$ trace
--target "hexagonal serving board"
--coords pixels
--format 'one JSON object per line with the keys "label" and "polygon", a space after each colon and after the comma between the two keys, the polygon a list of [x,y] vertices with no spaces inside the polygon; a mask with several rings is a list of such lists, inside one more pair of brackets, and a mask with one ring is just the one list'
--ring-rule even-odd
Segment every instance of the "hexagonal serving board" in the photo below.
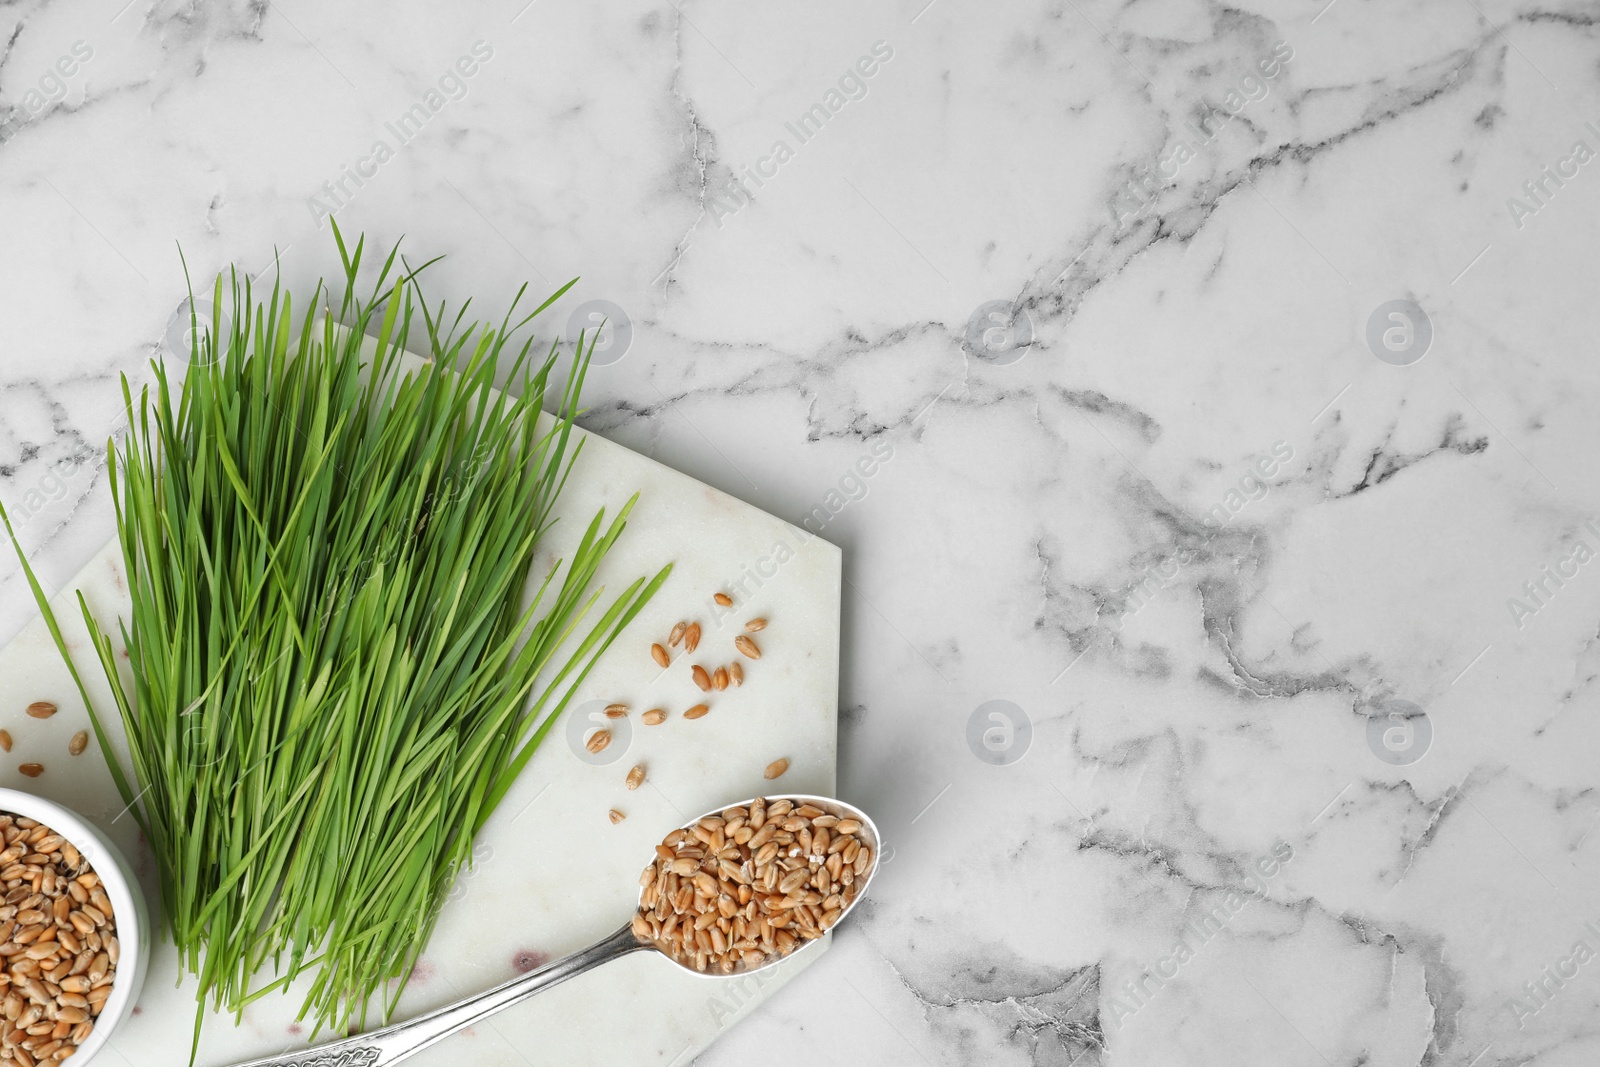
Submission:
{"label": "hexagonal serving board", "polygon": [[[582,433],[584,444],[535,572],[569,553],[595,509],[614,511],[636,491],[641,495],[626,529],[598,574],[612,594],[671,560],[675,570],[658,594],[605,655],[480,837],[474,868],[459,879],[395,1017],[400,1020],[483,990],[602,938],[628,920],[637,897],[637,877],[664,833],[707,810],[768,790],[834,794],[841,559],[837,548],[766,513],[605,439]],[[552,989],[414,1057],[418,1067],[471,1063],[506,1067],[685,1063],[826,949],[821,946],[758,976],[701,979],[650,953],[636,953]],[[153,859],[123,807],[96,745],[79,758],[66,753],[70,735],[88,725],[86,710],[40,619],[36,619],[0,653],[0,724],[15,737],[14,751],[0,758],[0,785],[36,792],[74,808],[107,831],[135,864],[152,903],[159,899]],[[195,1012],[193,982],[181,981],[175,949],[160,937],[137,1010],[102,1055],[106,1066],[167,1067],[187,1059]],[[307,1046],[308,1030],[295,1022],[304,987],[254,1003],[240,1020],[208,1014],[197,1063],[211,1067]],[[53,604],[102,715],[116,718],[110,694],[89,646],[72,591],[82,590],[104,630],[129,609],[120,553],[113,541],[93,559]],[[705,634],[695,655],[678,650],[665,672],[648,655],[678,619],[699,620]],[[618,700],[633,711],[597,760],[581,745],[601,707]],[[746,685],[703,695],[689,678],[691,662],[711,667],[740,659]],[[769,618],[759,662],[737,656],[732,640],[755,614]],[[29,719],[22,710],[33,700],[51,700],[62,710],[50,720]],[[630,793],[623,778],[640,761],[649,768],[646,785]],[[764,767],[783,756],[791,767],[776,784],[764,781]],[[661,726],[643,726],[639,713],[659,705],[671,714]],[[31,760],[47,767],[38,779],[23,778],[16,767]],[[690,722],[681,713],[699,701],[711,704],[710,714]],[[719,590],[732,595],[735,606],[720,609],[711,598]],[[614,807],[628,817],[614,826],[607,814]]]}

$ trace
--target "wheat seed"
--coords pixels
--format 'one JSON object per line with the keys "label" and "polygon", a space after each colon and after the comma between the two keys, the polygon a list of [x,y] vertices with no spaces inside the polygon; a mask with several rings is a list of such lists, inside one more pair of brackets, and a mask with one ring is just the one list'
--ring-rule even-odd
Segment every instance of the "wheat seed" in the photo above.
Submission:
{"label": "wheat seed", "polygon": [[667,714],[663,709],[655,708],[644,713],[641,717],[642,722],[646,725],[658,725],[665,721]]}
{"label": "wheat seed", "polygon": [[49,701],[36,701],[27,705],[26,712],[29,716],[40,719],[47,719],[56,714],[58,707]]}
{"label": "wheat seed", "polygon": [[13,740],[8,730],[0,729],[0,750],[7,752],[11,752],[13,745]]}
{"label": "wheat seed", "polygon": [[[23,1067],[58,1064],[70,1058],[94,1030],[93,1019],[99,1015],[110,994],[120,956],[109,900],[79,852],[60,836],[32,820],[0,812],[0,830],[5,848],[0,855],[19,860],[0,873],[0,893],[7,902],[0,912],[11,917],[0,921],[0,1022],[0,1061]],[[74,931],[89,928],[82,942]]]}
{"label": "wheat seed", "polygon": [[719,691],[726,690],[729,685],[729,674],[726,668],[722,667],[718,667],[712,677],[712,685],[714,689]]}
{"label": "wheat seed", "polygon": [[628,773],[625,780],[626,788],[631,791],[636,789],[643,784],[646,774],[646,769],[645,765],[641,763],[633,767]]}
{"label": "wheat seed", "polygon": [[767,766],[765,770],[764,777],[769,780],[777,779],[783,775],[789,767],[790,761],[786,758],[781,758],[774,761]]}
{"label": "wheat seed", "polygon": [[[633,934],[691,969],[726,974],[758,967],[791,953],[805,941],[817,938],[837,923],[857,897],[871,863],[871,852],[837,828],[845,822],[807,804],[796,810],[791,802],[757,799],[747,808],[735,807],[668,834],[656,848],[656,859],[640,875],[640,904],[632,923]],[[845,861],[846,849],[833,850],[838,839],[856,845],[860,871]],[[817,827],[813,818],[827,818],[829,826]],[[801,811],[819,812],[818,816],[800,815]],[[779,829],[779,821],[796,829]]]}
{"label": "wheat seed", "polygon": [[585,744],[585,748],[592,754],[597,754],[608,746],[612,738],[611,732],[607,729],[599,729],[589,737]]}
{"label": "wheat seed", "polygon": [[752,659],[761,659],[761,650],[752,639],[744,635],[740,635],[735,638],[735,646],[744,655]]}
{"label": "wheat seed", "polygon": [[616,809],[609,809],[608,816],[613,825],[617,824],[623,821],[627,817],[624,813]]}
{"label": "wheat seed", "polygon": [[658,643],[653,643],[650,648],[651,656],[658,665],[664,668],[670,666],[670,659],[669,655],[664,647]]}
{"label": "wheat seed", "polygon": [[89,737],[87,730],[80,730],[73,735],[69,742],[68,748],[69,754],[75,756],[80,755],[87,749]]}
{"label": "wheat seed", "polygon": [[672,628],[669,635],[668,645],[675,648],[683,638],[688,626],[687,622],[683,621],[679,621]]}
{"label": "wheat seed", "polygon": [[708,705],[704,704],[698,704],[691,707],[684,712],[684,718],[693,720],[705,716],[710,710]]}
{"label": "wheat seed", "polygon": [[703,666],[698,665],[694,665],[692,669],[692,677],[695,684],[701,691],[710,691],[712,684],[711,678]]}
{"label": "wheat seed", "polygon": [[715,602],[719,605],[725,607],[731,606],[733,602],[732,598],[723,592],[717,592],[714,596]]}
{"label": "wheat seed", "polygon": [[702,632],[701,628],[698,622],[694,622],[689,625],[684,634],[685,650],[692,653],[697,648],[701,638]]}
{"label": "wheat seed", "polygon": [[742,686],[744,679],[744,674],[742,666],[738,663],[734,662],[727,667],[731,685],[735,687]]}
{"label": "wheat seed", "polygon": [[25,776],[32,778],[38,777],[44,773],[45,769],[44,765],[37,763],[30,762],[21,764],[18,769]]}

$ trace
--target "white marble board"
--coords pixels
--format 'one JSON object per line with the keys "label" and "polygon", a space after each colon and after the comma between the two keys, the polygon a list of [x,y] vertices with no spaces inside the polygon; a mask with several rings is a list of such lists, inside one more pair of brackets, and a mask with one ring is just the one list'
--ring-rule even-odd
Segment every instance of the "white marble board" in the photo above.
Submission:
{"label": "white marble board", "polygon": [[[637,490],[640,502],[596,579],[615,593],[633,578],[674,562],[670,579],[594,670],[568,714],[578,720],[613,700],[630,704],[631,737],[618,730],[601,766],[585,762],[564,723],[551,733],[480,838],[474,868],[458,882],[396,1015],[405,1018],[489,987],[597,940],[628,920],[637,892],[637,874],[664,832],[708,809],[773,788],[762,771],[780,755],[792,761],[780,789],[830,795],[835,792],[841,557],[837,547],[619,445],[579,430],[585,445],[557,510],[565,518],[545,541],[540,565],[567,554],[596,508],[617,509]],[[649,953],[636,954],[564,984],[412,1059],[420,1067],[470,1062],[487,1066],[683,1064],[826,950],[823,945],[757,979],[700,979]],[[0,763],[0,785],[28,789],[75,808],[110,833],[137,866],[152,902],[158,895],[153,859],[119,798],[97,746],[79,758],[67,756],[67,739],[87,724],[87,713],[39,618],[0,651],[0,725],[13,733],[16,749]],[[138,1010],[102,1053],[105,1066],[168,1067],[188,1044],[194,1015],[193,984],[180,981],[176,952],[169,942],[157,944]],[[197,1063],[210,1067],[305,1046],[308,1031],[294,1022],[302,997],[300,989],[253,1004],[237,1027],[229,1017],[208,1018]],[[128,605],[120,553],[113,541],[53,601],[101,711],[115,715],[110,693],[90,652],[72,594],[81,590],[106,628]],[[742,659],[748,680],[742,688],[704,695],[690,681],[688,663],[731,663],[743,620],[757,614],[770,618],[758,663]],[[647,652],[682,618],[699,619],[706,633],[696,653],[660,671]],[[22,709],[43,698],[62,710],[48,721],[30,719]],[[646,785],[630,794],[622,780],[640,760],[650,768]],[[655,705],[670,711],[668,723],[645,728],[637,715]],[[707,717],[687,722],[680,713],[702,699],[713,705]],[[16,767],[31,760],[47,767],[38,779],[22,778]],[[711,598],[720,589],[734,596],[735,606],[720,609]],[[613,806],[628,816],[616,826],[607,817]]]}

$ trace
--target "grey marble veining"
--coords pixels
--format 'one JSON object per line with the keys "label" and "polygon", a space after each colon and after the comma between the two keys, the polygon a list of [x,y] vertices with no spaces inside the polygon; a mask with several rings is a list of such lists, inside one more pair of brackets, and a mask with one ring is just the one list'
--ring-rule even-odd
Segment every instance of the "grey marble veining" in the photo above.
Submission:
{"label": "grey marble veining", "polygon": [[[444,12],[420,5],[21,3],[0,13],[0,493],[28,504],[21,538],[60,582],[110,531],[102,442],[116,427],[120,373],[140,381],[184,292],[178,244],[198,279],[233,261],[304,286],[336,267],[326,219],[432,257],[437,292],[499,306],[521,285],[584,279],[557,315],[587,322],[587,300],[620,307],[631,335],[591,377],[587,426],[823,535],[846,553],[839,786],[894,842],[876,895],[827,955],[703,1056],[701,1062],[1003,1064],[1568,1065],[1597,1058],[1600,606],[1595,251],[1600,242],[1600,6],[1578,2],[1065,3],[846,5],[466,3]],[[0,560],[0,636],[32,614],[10,560]]]}

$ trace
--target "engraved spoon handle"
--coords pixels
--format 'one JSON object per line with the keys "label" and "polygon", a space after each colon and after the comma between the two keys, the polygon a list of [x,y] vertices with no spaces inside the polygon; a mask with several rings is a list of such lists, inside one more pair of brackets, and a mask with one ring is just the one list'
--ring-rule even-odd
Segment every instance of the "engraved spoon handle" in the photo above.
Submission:
{"label": "engraved spoon handle", "polygon": [[238,1064],[234,1067],[388,1067],[486,1017],[586,971],[634,951],[652,947],[637,940],[628,925],[598,943],[489,990],[405,1022],[345,1039]]}

